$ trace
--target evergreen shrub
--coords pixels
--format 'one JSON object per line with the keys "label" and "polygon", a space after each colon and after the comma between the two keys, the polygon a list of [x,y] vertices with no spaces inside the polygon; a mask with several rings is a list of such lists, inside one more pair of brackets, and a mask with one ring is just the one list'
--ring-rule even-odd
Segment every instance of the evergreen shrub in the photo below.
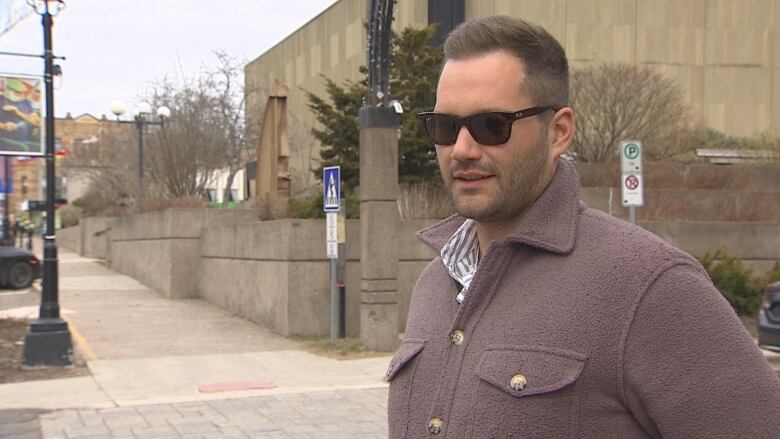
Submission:
{"label": "evergreen shrub", "polygon": [[[765,277],[755,277],[752,268],[745,265],[739,257],[729,255],[723,248],[713,254],[707,253],[699,260],[709,274],[711,280],[732,306],[739,316],[755,314],[762,300]],[[776,264],[777,274],[780,274],[780,264]]]}

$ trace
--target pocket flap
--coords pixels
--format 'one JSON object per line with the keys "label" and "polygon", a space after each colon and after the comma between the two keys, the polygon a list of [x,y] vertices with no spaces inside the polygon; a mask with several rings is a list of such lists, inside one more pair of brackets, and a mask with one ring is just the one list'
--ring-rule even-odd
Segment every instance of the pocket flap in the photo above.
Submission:
{"label": "pocket flap", "polygon": [[511,346],[491,346],[483,354],[476,373],[481,379],[516,397],[523,397],[544,394],[559,390],[575,382],[581,373],[587,360],[586,356],[577,352],[551,348],[532,346],[525,347]]}
{"label": "pocket flap", "polygon": [[424,344],[424,340],[412,339],[408,339],[403,341],[391,360],[386,373],[386,379],[388,382],[392,380],[399,371],[413,358],[423,349]]}

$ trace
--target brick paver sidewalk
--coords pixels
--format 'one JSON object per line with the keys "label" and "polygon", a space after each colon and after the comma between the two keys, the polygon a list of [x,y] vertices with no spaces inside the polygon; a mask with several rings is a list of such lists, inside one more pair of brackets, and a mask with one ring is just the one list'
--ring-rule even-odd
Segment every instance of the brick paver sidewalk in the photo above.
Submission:
{"label": "brick paver sidewalk", "polygon": [[252,397],[210,401],[152,405],[96,410],[92,409],[56,411],[39,417],[44,439],[112,438],[157,439],[170,438],[297,438],[372,439],[387,438],[386,411],[387,388],[346,390]]}

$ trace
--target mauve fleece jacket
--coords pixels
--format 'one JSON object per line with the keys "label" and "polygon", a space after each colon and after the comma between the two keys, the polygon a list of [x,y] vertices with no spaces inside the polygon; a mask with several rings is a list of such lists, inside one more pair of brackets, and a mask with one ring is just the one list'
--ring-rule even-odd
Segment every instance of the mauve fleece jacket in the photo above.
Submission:
{"label": "mauve fleece jacket", "polygon": [[[463,305],[456,303],[457,287],[438,257],[425,268],[412,294],[404,339],[386,372],[390,383],[388,410],[390,438],[780,438],[780,383],[745,328],[696,260],[643,229],[586,207],[579,200],[579,177],[571,164],[560,159],[552,182],[522,218],[509,237],[491,245],[483,255]],[[419,238],[438,252],[465,219],[456,215],[418,233]]]}

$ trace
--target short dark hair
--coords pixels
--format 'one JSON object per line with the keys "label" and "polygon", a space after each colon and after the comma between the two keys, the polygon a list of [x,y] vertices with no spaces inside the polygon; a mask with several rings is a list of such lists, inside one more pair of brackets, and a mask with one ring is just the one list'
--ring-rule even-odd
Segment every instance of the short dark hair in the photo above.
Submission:
{"label": "short dark hair", "polygon": [[557,108],[569,106],[569,75],[568,62],[564,50],[558,41],[542,27],[518,18],[506,16],[490,16],[483,18],[464,22],[449,34],[444,44],[444,61],[462,59],[486,54],[494,51],[503,50],[520,58],[525,68],[528,90],[534,105],[551,105]]}

